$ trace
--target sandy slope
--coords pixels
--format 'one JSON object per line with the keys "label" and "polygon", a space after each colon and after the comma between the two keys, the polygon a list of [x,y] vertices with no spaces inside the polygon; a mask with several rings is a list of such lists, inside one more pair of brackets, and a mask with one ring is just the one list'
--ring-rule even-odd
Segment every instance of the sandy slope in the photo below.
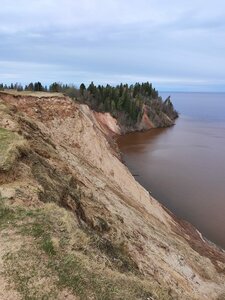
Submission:
{"label": "sandy slope", "polygon": [[[42,207],[44,202],[54,202],[72,211],[77,222],[78,228],[88,228],[114,245],[123,245],[126,250],[126,255],[135,266],[138,278],[149,281],[154,281],[158,290],[162,289],[167,291],[169,299],[225,299],[222,295],[225,291],[225,254],[214,246],[206,243],[192,226],[174,217],[171,213],[166,211],[141,185],[137,183],[129,171],[113,153],[109,140],[106,136],[108,127],[113,132],[119,133],[119,128],[110,116],[93,113],[87,106],[79,105],[62,95],[50,95],[38,98],[31,95],[13,95],[5,93],[0,93],[0,127],[17,132],[29,145],[27,151],[23,152],[17,164],[13,164],[12,169],[9,173],[0,173],[0,191],[2,196],[9,199],[15,205],[21,205],[31,207]],[[78,205],[69,189],[61,188],[74,180],[81,196]],[[155,299],[165,299],[155,292]]]}

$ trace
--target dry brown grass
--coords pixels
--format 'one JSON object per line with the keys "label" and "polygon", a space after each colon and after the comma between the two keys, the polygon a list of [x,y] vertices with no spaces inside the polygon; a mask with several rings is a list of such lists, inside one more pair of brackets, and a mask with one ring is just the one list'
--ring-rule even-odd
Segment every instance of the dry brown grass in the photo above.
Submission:
{"label": "dry brown grass", "polygon": [[9,94],[15,96],[29,96],[41,98],[44,97],[61,97],[65,96],[61,93],[57,93],[43,92],[22,91],[17,91],[13,89],[12,90],[8,89],[10,90],[0,91],[0,93]]}
{"label": "dry brown grass", "polygon": [[64,299],[60,296],[66,289],[70,295],[70,299],[93,299],[110,300],[116,299],[132,300],[141,299],[145,300],[150,299],[177,299],[171,297],[167,290],[160,286],[153,280],[148,280],[136,275],[131,271],[123,273],[118,270],[111,262],[105,253],[101,251],[86,232],[79,227],[73,215],[64,209],[54,204],[47,204],[41,209],[28,210],[21,207],[9,207],[2,198],[0,209],[6,217],[2,221],[2,227],[6,231],[10,232],[10,240],[15,236],[20,236],[21,243],[21,247],[16,251],[6,253],[3,258],[5,271],[4,274],[8,280],[10,288],[15,289],[20,293],[22,299]]}
{"label": "dry brown grass", "polygon": [[0,128],[0,171],[9,171],[20,154],[26,150],[28,146],[25,140],[20,136],[16,133],[15,133],[3,128]]}

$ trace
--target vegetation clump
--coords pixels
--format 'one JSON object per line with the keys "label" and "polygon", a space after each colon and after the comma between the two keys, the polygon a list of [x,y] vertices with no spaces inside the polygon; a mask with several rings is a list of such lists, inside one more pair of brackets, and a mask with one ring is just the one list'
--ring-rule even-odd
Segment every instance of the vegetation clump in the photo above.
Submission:
{"label": "vegetation clump", "polygon": [[17,158],[26,148],[26,144],[22,137],[18,135],[18,134],[3,128],[0,128],[0,171],[9,171],[13,165]]}

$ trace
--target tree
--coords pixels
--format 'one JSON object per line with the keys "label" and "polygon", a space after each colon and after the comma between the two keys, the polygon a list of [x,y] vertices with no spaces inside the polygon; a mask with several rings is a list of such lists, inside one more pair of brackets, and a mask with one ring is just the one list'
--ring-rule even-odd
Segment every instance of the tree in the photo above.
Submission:
{"label": "tree", "polygon": [[95,91],[96,88],[93,82],[93,80],[89,86],[88,86],[87,90],[93,95]]}
{"label": "tree", "polygon": [[27,90],[30,91],[34,91],[34,85],[31,81],[31,83],[29,83],[28,87],[27,85]]}
{"label": "tree", "polygon": [[80,92],[83,97],[84,94],[85,89],[86,91],[86,87],[83,82],[80,86]]}
{"label": "tree", "polygon": [[53,83],[49,86],[49,91],[52,92],[61,92],[62,91],[62,87],[60,83],[55,82]]}
{"label": "tree", "polygon": [[42,82],[35,82],[34,85],[34,91],[43,91],[43,87],[41,83]]}

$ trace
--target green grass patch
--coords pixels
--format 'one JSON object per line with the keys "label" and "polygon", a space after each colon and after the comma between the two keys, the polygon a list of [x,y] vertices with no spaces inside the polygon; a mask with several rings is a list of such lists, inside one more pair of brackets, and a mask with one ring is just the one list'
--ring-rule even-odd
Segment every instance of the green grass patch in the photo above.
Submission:
{"label": "green grass patch", "polygon": [[5,204],[5,199],[0,196],[0,229],[4,227],[6,227],[13,222],[14,222],[15,218],[15,213],[14,209],[13,209]]}
{"label": "green grass patch", "polygon": [[126,300],[137,299],[147,299],[153,296],[151,289],[143,286],[140,282],[136,282],[134,278],[130,278],[122,275],[120,273],[111,271],[106,268],[102,269],[88,261],[85,257],[73,255],[67,255],[56,263],[58,264],[52,266],[57,271],[60,285],[65,288],[72,290],[74,294],[79,296],[83,300],[93,299],[100,300],[122,299]]}
{"label": "green grass patch", "polygon": [[15,133],[3,128],[0,128],[0,171],[9,171],[12,167],[15,161],[18,157],[19,156],[21,151],[26,149],[25,148],[25,140],[16,133]]}
{"label": "green grass patch", "polygon": [[50,233],[52,229],[48,217],[39,210],[27,210],[23,208],[19,207],[13,207],[7,206],[4,199],[0,197],[0,228],[6,228],[10,226],[15,227],[20,234],[25,235],[31,236],[37,239],[39,246],[46,254],[50,255],[54,255],[56,254],[53,243],[51,239]]}
{"label": "green grass patch", "polygon": [[23,244],[18,252],[14,253],[8,253],[4,259],[5,268],[7,271],[7,276],[17,290],[22,296],[23,300],[47,299],[51,300],[62,299],[57,296],[65,290],[83,300],[134,300],[138,299],[143,300],[151,299],[158,300],[173,300],[167,290],[155,283],[153,279],[148,278],[147,280],[137,271],[136,266],[129,257],[129,253],[125,244],[115,245],[111,242],[100,237],[90,238],[90,235],[77,226],[74,220],[74,216],[65,210],[54,205],[45,205],[44,208],[29,210],[7,207],[3,200],[2,209],[0,205],[0,215],[6,224],[13,228],[18,238],[20,234]]}
{"label": "green grass patch", "polygon": [[50,279],[52,275],[49,271],[46,262],[41,255],[38,249],[34,247],[30,248],[29,249],[30,245],[24,245],[18,252],[10,254],[5,255],[4,260],[5,274],[9,280],[9,285],[16,289],[20,294],[22,300],[37,300],[41,299],[50,300],[57,299],[57,289],[53,282]]}
{"label": "green grass patch", "polygon": [[49,216],[42,211],[40,210],[35,210],[37,211],[33,211],[33,213],[29,212],[29,217],[30,215],[29,221],[19,225],[19,230],[20,234],[34,237],[40,249],[44,251],[47,254],[51,256],[56,254],[52,240],[51,235],[53,235],[53,231],[54,231],[52,222],[50,221]]}
{"label": "green grass patch", "polygon": [[42,236],[41,245],[42,250],[44,250],[46,254],[51,255],[49,256],[56,255],[56,251],[55,251],[53,243],[51,238],[49,234],[45,234]]}
{"label": "green grass patch", "polygon": [[6,207],[2,202],[4,201],[0,200],[0,226],[4,224],[12,221],[13,218],[14,220],[14,214],[13,210],[8,207]]}
{"label": "green grass patch", "polygon": [[25,219],[36,217],[38,214],[38,210],[36,211],[28,210],[22,207],[14,206],[16,207],[10,206],[7,203],[7,199],[4,199],[0,194],[0,229],[10,227],[8,226],[16,227],[20,228],[20,225],[16,225],[19,224],[17,223],[24,220]]}

